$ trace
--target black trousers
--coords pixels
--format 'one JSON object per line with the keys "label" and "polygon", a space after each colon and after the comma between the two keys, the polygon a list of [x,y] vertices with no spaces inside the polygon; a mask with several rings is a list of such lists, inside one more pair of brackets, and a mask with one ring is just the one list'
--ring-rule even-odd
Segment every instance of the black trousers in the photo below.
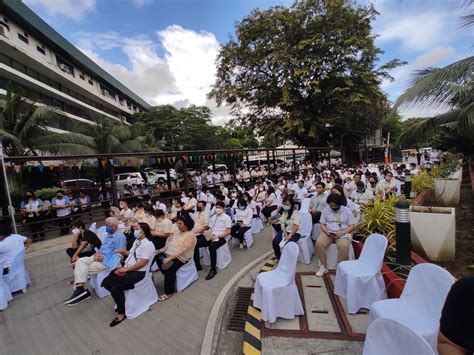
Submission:
{"label": "black trousers", "polygon": [[70,219],[70,215],[69,215],[62,218],[59,220],[58,221],[59,227],[61,228],[60,235],[61,236],[69,233],[70,226],[71,222]]}
{"label": "black trousers", "polygon": [[[79,258],[91,256],[95,254],[95,251],[93,250],[89,251],[85,251],[81,252],[78,256]],[[73,255],[74,255],[77,250],[77,248],[68,248],[67,247],[66,252],[71,259]]]}
{"label": "black trousers", "polygon": [[231,234],[233,238],[235,238],[239,239],[240,243],[243,243],[244,241],[244,234],[251,228],[249,227],[242,227],[238,225],[234,225],[231,229]]}
{"label": "black trousers", "polygon": [[[280,247],[279,245],[283,238],[283,232],[281,229],[276,235],[272,242],[273,249],[276,257],[279,260],[281,256],[281,252]],[[293,242],[297,242],[301,237],[302,236],[298,233],[296,233],[289,241]]]}
{"label": "black trousers", "polygon": [[155,237],[157,236],[153,237],[152,236],[151,240],[155,247],[155,250],[159,250],[166,246],[166,242],[168,237]]}
{"label": "black trousers", "polygon": [[180,267],[182,267],[185,263],[178,259],[177,258],[172,260],[172,266],[166,270],[162,270],[161,265],[162,267],[162,259],[158,258],[159,254],[155,259],[156,262],[161,271],[164,276],[165,294],[169,295],[176,292],[176,273]]}
{"label": "black trousers", "polygon": [[219,238],[219,240],[214,242],[210,241],[207,241],[203,234],[202,235],[197,236],[197,242],[194,251],[194,256],[193,258],[197,268],[199,265],[200,267],[199,248],[204,247],[208,247],[210,255],[211,263],[211,269],[216,270],[217,256],[217,249],[227,243],[226,242],[225,238]]}
{"label": "black trousers", "polygon": [[26,222],[29,226],[29,227],[33,240],[38,240],[38,234],[40,235],[41,239],[45,239],[45,235],[43,227],[44,223],[40,221],[42,221],[42,217],[40,216],[33,215],[32,217],[26,217]]}
{"label": "black trousers", "polygon": [[313,211],[312,213],[311,211],[312,219],[312,223],[314,224],[319,223],[320,218],[321,216],[321,212],[319,211]]}
{"label": "black trousers", "polygon": [[142,280],[145,276],[146,272],[144,271],[133,271],[125,273],[126,274],[120,277],[114,274],[115,270],[110,273],[108,277],[104,279],[101,286],[107,289],[111,294],[117,307],[116,311],[119,314],[125,314],[125,298],[124,291],[126,290],[133,289],[135,284]]}
{"label": "black trousers", "polygon": [[270,218],[272,212],[278,208],[279,207],[275,205],[273,206],[267,206],[263,208],[261,212],[267,219]]}

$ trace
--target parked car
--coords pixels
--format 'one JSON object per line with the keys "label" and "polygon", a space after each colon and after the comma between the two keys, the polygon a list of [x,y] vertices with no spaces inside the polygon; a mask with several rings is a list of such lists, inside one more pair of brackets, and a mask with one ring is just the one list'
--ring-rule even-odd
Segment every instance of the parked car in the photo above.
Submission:
{"label": "parked car", "polygon": [[[123,189],[125,185],[129,184],[130,185],[137,184],[135,185],[144,184],[145,180],[140,172],[128,172],[130,173],[126,173],[116,174],[115,177],[116,188],[119,189]],[[111,189],[111,183],[110,178],[106,178],[106,186]]]}
{"label": "parked car", "polygon": [[60,186],[64,189],[73,192],[76,196],[80,192],[84,192],[87,196],[88,194],[91,198],[99,196],[100,191],[100,185],[93,181],[88,179],[72,179],[68,180],[60,181]]}
{"label": "parked car", "polygon": [[[150,185],[154,185],[158,183],[164,183],[167,181],[167,177],[166,170],[150,169],[145,169],[145,173],[147,177],[148,183]],[[170,169],[170,177],[172,181],[174,181],[178,180],[178,176],[174,169]]]}

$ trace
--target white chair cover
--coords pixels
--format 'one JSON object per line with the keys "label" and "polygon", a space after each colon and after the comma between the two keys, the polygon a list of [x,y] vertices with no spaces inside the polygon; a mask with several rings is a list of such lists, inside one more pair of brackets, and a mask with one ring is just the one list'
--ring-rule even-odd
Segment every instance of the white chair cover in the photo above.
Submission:
{"label": "white chair cover", "polygon": [[[8,306],[8,302],[12,300],[12,295],[9,287],[4,280],[3,274],[1,277],[0,275],[0,311],[6,309]],[[3,263],[0,262],[0,270],[3,271],[4,267],[3,268]]]}
{"label": "white chair cover", "polygon": [[198,280],[199,277],[197,271],[194,261],[192,259],[177,270],[176,277],[176,288],[177,292],[181,292],[194,282]]}
{"label": "white chair cover", "polygon": [[154,284],[152,274],[150,270],[151,266],[155,260],[153,258],[148,261],[145,278],[138,282],[133,289],[125,291],[125,310],[127,318],[132,319],[137,317],[148,310],[150,306],[158,301],[158,293]]}
{"label": "white chair cover", "polygon": [[14,259],[8,274],[4,276],[5,283],[9,286],[11,293],[15,292],[20,291],[26,292],[26,290],[30,283],[30,279],[26,270],[24,261],[25,259],[25,252],[23,249]]}
{"label": "white chair cover", "polygon": [[114,268],[110,269],[104,270],[94,275],[91,275],[89,282],[90,285],[94,290],[99,298],[104,298],[110,295],[110,292],[105,288],[101,286],[101,285],[103,281],[110,273]]}
{"label": "white chair cover", "polygon": [[290,242],[283,247],[282,256],[276,269],[271,271],[262,273],[258,275],[255,283],[254,306],[261,309],[261,316],[264,321],[275,322],[277,317],[288,319],[294,319],[295,316],[304,314],[304,310],[302,304],[295,281],[295,272],[299,249],[296,243]]}
{"label": "white chair cover", "polygon": [[95,233],[96,233],[97,228],[97,224],[98,223],[94,222],[89,226],[89,230]]}
{"label": "white chair cover", "polygon": [[106,226],[102,226],[97,229],[96,230],[96,234],[102,243],[104,243],[105,239],[107,235],[106,228]]}
{"label": "white chair cover", "polygon": [[371,323],[368,328],[363,350],[363,355],[398,355],[402,354],[411,355],[434,355],[436,354],[424,338],[420,336],[402,324],[399,323],[390,319],[380,318]]}
{"label": "white chair cover", "polygon": [[297,243],[299,247],[299,261],[305,264],[311,264],[311,259],[315,252],[312,237],[311,239],[312,225],[312,217],[310,213],[306,212],[300,212],[300,224],[298,232],[301,236]]}
{"label": "white chair cover", "polygon": [[308,212],[309,214],[310,198],[304,198],[301,202],[300,209],[300,213],[303,212]]}
{"label": "white chair cover", "polygon": [[[219,269],[223,269],[229,265],[232,260],[230,249],[228,245],[228,242],[217,249],[216,255],[217,257],[216,263],[216,267]],[[208,247],[200,248],[200,250],[202,250],[203,255],[203,259],[202,261],[203,265],[211,265],[210,257],[210,253],[209,252]],[[230,237],[226,237],[226,240],[228,240],[227,238],[231,239],[230,238]]]}
{"label": "white chair cover", "polygon": [[369,324],[379,318],[388,318],[396,321],[404,325],[422,337],[429,343],[433,350],[437,350],[437,336],[441,311],[448,293],[454,281],[454,279],[450,273],[444,269],[436,265],[428,263],[423,263],[413,267],[408,276],[403,292],[399,299],[391,299],[374,302],[371,307],[369,315]]}
{"label": "white chair cover", "polygon": [[[336,270],[338,265],[338,251],[337,247],[335,243],[332,243],[326,250],[327,262],[327,266],[329,270]],[[354,260],[355,256],[352,244],[351,244],[349,248],[349,260]],[[318,265],[320,266],[321,265],[320,261],[318,261]]]}
{"label": "white chair cover", "polygon": [[[244,240],[248,249],[249,248],[254,244],[254,242],[252,228],[251,228],[245,232],[244,235]],[[234,246],[239,244],[239,242],[237,238],[231,238],[233,239],[232,244]]]}
{"label": "white chair cover", "polygon": [[339,296],[345,298],[347,306],[348,312],[352,314],[357,313],[361,307],[369,309],[373,302],[385,299],[387,298],[386,287],[382,276],[380,272],[382,265],[387,245],[387,238],[379,234],[372,234],[366,240],[359,259],[355,260],[341,262],[337,268],[334,293]]}
{"label": "white chair cover", "polygon": [[262,218],[253,218],[251,224],[251,230],[253,234],[258,234],[264,228],[263,223],[261,219]]}

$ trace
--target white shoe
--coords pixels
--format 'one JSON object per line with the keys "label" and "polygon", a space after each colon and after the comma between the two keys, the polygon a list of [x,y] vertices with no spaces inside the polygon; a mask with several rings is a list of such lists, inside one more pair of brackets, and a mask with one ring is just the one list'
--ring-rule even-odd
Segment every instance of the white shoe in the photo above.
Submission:
{"label": "white shoe", "polygon": [[244,248],[244,244],[242,243],[240,243],[239,248],[242,249]]}
{"label": "white shoe", "polygon": [[328,272],[328,269],[323,265],[321,265],[319,269],[315,274],[317,277],[321,277]]}

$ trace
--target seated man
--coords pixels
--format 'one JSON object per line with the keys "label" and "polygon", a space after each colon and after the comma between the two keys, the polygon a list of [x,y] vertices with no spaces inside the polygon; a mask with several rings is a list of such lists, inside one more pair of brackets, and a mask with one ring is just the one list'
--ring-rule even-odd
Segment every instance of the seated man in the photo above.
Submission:
{"label": "seated man", "polygon": [[18,234],[11,234],[11,230],[10,226],[0,225],[0,261],[3,265],[3,270],[0,270],[4,276],[9,273],[11,266],[15,258],[19,253],[28,248],[31,244],[32,240],[26,237],[22,236]]}
{"label": "seated man", "polygon": [[310,199],[310,212],[312,216],[312,220],[313,224],[319,223],[321,213],[327,205],[326,201],[329,194],[325,191],[326,185],[322,182],[316,182],[316,194],[313,194]]}
{"label": "seated man", "polygon": [[95,255],[95,249],[100,249],[102,244],[100,240],[97,235],[93,232],[85,228],[85,224],[79,220],[72,224],[72,229],[73,239],[71,248],[66,249],[66,253],[68,254],[71,259],[71,263],[75,262],[80,258]]}
{"label": "seated man", "polygon": [[352,201],[359,205],[366,205],[374,199],[373,193],[370,189],[366,189],[365,184],[361,181],[360,180],[356,182],[356,190],[352,191],[350,198]]}
{"label": "seated man", "polygon": [[116,249],[125,249],[126,245],[126,239],[123,233],[118,228],[119,222],[117,218],[113,217],[110,217],[105,220],[107,235],[104,242],[93,256],[80,258],[76,261],[74,272],[74,285],[75,289],[73,294],[69,299],[65,301],[65,304],[69,306],[73,306],[82,302],[90,298],[91,294],[89,290],[84,287],[88,275],[95,275],[102,271],[117,267],[121,258],[120,254],[116,253]]}
{"label": "seated man", "polygon": [[206,243],[202,243],[202,246],[208,246],[210,255],[211,263],[211,268],[207,276],[206,275],[206,280],[209,280],[216,276],[217,272],[217,266],[216,268],[217,258],[217,249],[227,243],[225,237],[230,236],[232,223],[230,216],[224,213],[225,205],[223,201],[217,201],[215,208],[215,214],[213,214],[209,221],[209,229],[205,232]]}
{"label": "seated man", "polygon": [[328,206],[322,212],[320,220],[320,227],[322,232],[316,241],[316,252],[321,263],[320,269],[316,272],[316,276],[321,277],[328,272],[327,263],[326,249],[330,244],[335,243],[338,249],[338,262],[348,260],[349,252],[349,248],[351,244],[351,234],[355,227],[353,219],[354,217],[350,209],[342,205],[343,201],[340,195],[333,193],[328,196],[327,201]]}
{"label": "seated man", "polygon": [[200,261],[199,248],[209,246],[205,236],[203,234],[208,228],[209,222],[209,218],[205,210],[206,202],[200,200],[197,205],[197,212],[194,214],[193,219],[195,223],[194,225],[193,232],[195,233],[197,241],[194,251],[194,255],[193,257],[196,267],[198,271],[202,270],[202,265],[201,267]]}

